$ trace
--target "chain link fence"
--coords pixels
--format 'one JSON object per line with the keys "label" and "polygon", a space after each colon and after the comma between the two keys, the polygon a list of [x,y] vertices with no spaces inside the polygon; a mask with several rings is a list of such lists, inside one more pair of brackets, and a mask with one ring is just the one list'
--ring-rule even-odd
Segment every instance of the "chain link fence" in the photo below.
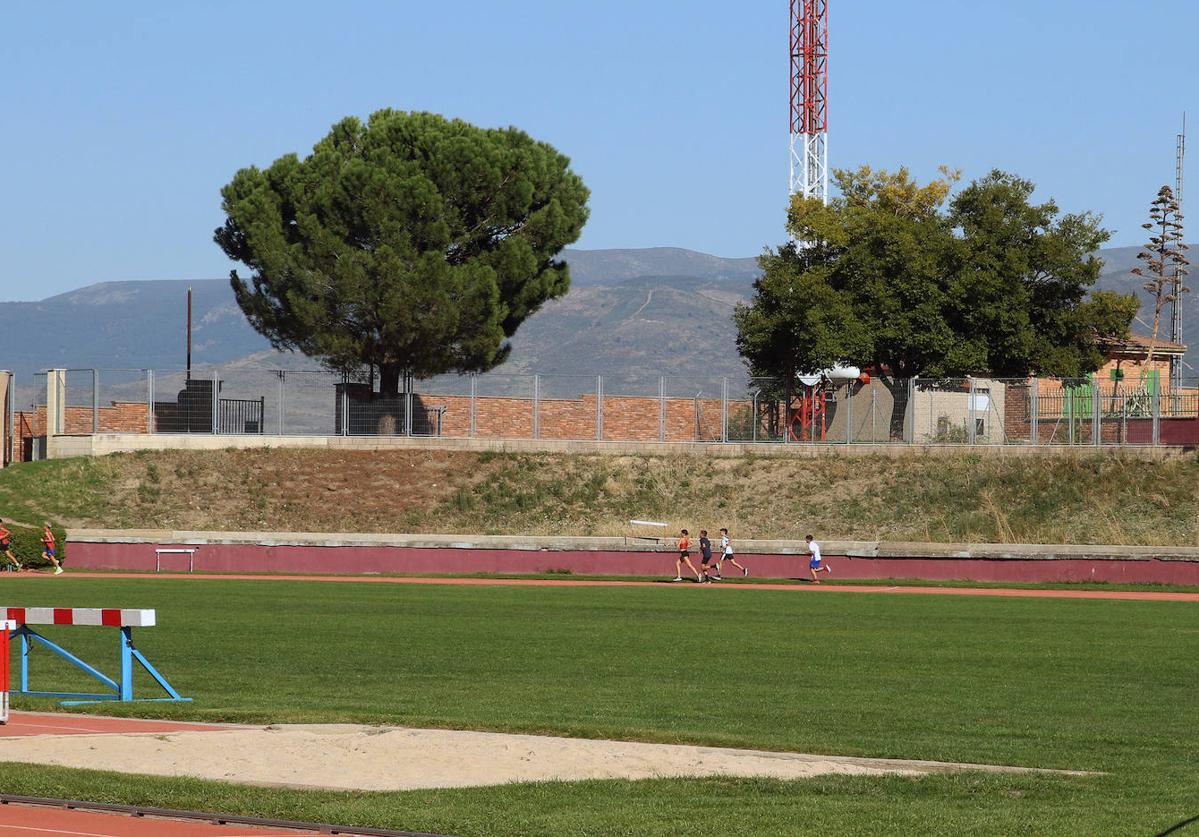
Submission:
{"label": "chain link fence", "polygon": [[767,378],[700,376],[485,374],[402,381],[399,393],[383,393],[372,377],[353,379],[326,371],[203,368],[190,370],[70,369],[52,378],[42,371],[24,385],[14,380],[10,399],[15,456],[34,459],[44,450],[50,381],[54,380],[58,427],[63,434],[130,433],[240,435],[320,435],[771,444],[1056,445],[1199,445],[1199,378],[1175,388],[1153,380],[945,378],[893,379],[863,375],[855,378],[800,377],[791,382]]}

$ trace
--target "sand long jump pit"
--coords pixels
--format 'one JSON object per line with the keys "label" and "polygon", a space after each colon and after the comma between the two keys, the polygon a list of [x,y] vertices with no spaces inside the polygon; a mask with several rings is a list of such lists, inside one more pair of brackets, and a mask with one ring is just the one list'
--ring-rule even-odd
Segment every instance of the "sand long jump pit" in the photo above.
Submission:
{"label": "sand long jump pit", "polygon": [[354,725],[324,724],[194,729],[166,732],[107,732],[102,734],[40,735],[0,738],[0,760],[167,776],[183,776],[240,783],[313,789],[387,791],[493,785],[528,781],[723,776],[799,779],[829,774],[876,775],[918,775],[969,770],[993,772],[1048,772],[1072,775],[1093,775],[1079,771],[1043,771],[1039,769],[958,763],[880,759],[500,733]]}

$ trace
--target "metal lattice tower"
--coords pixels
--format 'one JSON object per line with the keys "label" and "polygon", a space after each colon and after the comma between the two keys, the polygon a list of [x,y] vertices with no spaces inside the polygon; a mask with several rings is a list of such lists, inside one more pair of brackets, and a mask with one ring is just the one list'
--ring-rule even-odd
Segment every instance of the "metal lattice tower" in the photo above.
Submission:
{"label": "metal lattice tower", "polygon": [[[1183,295],[1179,292],[1182,284],[1183,276],[1180,272],[1180,268],[1176,265],[1174,279],[1174,300],[1172,304],[1172,317],[1171,340],[1175,343],[1182,343],[1182,321]],[[1176,181],[1175,196],[1179,209],[1179,214],[1182,218],[1184,181],[1185,143],[1185,113],[1184,113],[1181,133],[1176,137]],[[1173,355],[1170,360],[1170,380],[1172,391],[1177,392],[1182,389],[1183,367],[1183,359]]]}
{"label": "metal lattice tower", "polygon": [[827,0],[790,0],[790,162],[789,195],[800,194],[828,202],[827,67],[828,48],[827,33]]}

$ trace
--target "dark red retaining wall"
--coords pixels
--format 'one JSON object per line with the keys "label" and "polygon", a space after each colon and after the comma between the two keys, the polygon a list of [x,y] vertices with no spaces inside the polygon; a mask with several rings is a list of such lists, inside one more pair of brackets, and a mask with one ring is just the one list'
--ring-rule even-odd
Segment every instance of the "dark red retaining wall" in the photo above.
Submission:
{"label": "dark red retaining wall", "polygon": [[[352,546],[270,546],[247,544],[195,545],[196,572],[340,573],[349,574],[378,573],[435,574],[450,573],[540,573],[565,569],[575,574],[673,576],[675,566],[672,552],[562,551]],[[899,578],[1012,582],[1089,581],[1199,585],[1199,562],[1148,560],[915,558],[866,558],[826,555],[834,578]],[[131,544],[70,542],[68,566],[93,569],[154,571],[156,548],[180,548],[175,544]],[[739,554],[738,558],[756,577],[808,577],[807,556]],[[187,571],[187,555],[163,555],[162,571]],[[726,566],[731,576],[736,569]]]}
{"label": "dark red retaining wall", "polygon": [[[1175,445],[1192,446],[1199,445],[1199,416],[1185,419],[1165,418],[1159,419],[1159,429],[1160,443],[1164,445]],[[1152,444],[1152,419],[1128,419],[1127,424],[1127,441],[1131,444]]]}

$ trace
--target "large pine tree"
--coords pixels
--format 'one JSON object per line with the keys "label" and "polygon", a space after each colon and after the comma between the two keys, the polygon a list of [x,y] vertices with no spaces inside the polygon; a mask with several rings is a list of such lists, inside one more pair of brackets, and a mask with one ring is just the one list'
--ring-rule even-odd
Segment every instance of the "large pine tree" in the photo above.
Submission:
{"label": "large pine tree", "polygon": [[215,241],[230,258],[250,268],[247,280],[233,270],[230,280],[238,302],[253,326],[279,349],[297,350],[336,370],[353,371],[368,366],[378,370],[382,393],[396,393],[402,373],[422,377],[446,372],[487,371],[502,362],[509,352],[507,338],[546,301],[569,290],[569,267],[557,257],[563,247],[577,239],[588,215],[588,191],[563,154],[517,129],[484,129],[433,114],[380,110],[364,124],[352,116],[337,123],[306,159],[289,153],[264,170],[244,167],[222,191],[226,223],[215,231]]}

